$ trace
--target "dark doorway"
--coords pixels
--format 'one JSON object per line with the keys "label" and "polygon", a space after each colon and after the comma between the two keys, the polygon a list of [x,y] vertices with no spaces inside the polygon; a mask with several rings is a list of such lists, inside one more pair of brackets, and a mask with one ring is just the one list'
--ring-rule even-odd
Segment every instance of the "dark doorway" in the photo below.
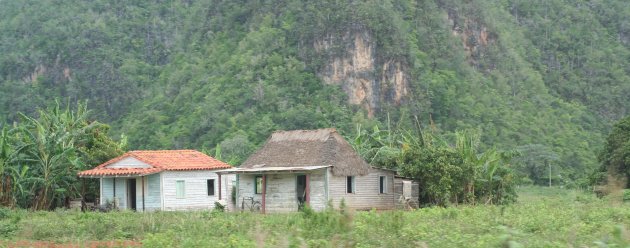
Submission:
{"label": "dark doorway", "polygon": [[128,202],[128,208],[132,210],[136,210],[136,179],[129,179],[127,180]]}
{"label": "dark doorway", "polygon": [[306,193],[307,195],[306,188],[306,175],[298,175],[297,178],[297,188],[296,190],[298,203],[299,209],[302,209],[303,205],[304,206],[306,199]]}

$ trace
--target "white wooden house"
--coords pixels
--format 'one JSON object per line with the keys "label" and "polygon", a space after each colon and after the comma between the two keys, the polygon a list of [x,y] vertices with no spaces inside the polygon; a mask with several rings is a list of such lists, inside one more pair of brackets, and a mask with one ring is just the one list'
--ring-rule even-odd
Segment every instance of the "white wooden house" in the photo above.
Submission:
{"label": "white wooden house", "polygon": [[225,175],[236,174],[236,208],[246,209],[252,198],[254,202],[261,202],[262,212],[286,212],[297,211],[302,204],[307,204],[315,210],[324,210],[330,202],[334,208],[338,208],[343,200],[348,209],[391,209],[397,207],[397,201],[394,189],[395,171],[371,167],[356,153],[348,142],[334,129],[321,129],[317,130],[275,131],[261,149],[247,159],[240,167],[218,172]]}
{"label": "white wooden house", "polygon": [[113,203],[117,208],[141,211],[166,210],[213,209],[216,201],[227,198],[229,203],[233,178],[228,175],[222,177],[215,171],[231,168],[231,166],[195,150],[159,150],[155,151],[131,151],[98,166],[93,169],[80,172],[77,176],[85,178],[98,178],[100,182],[100,204]]}

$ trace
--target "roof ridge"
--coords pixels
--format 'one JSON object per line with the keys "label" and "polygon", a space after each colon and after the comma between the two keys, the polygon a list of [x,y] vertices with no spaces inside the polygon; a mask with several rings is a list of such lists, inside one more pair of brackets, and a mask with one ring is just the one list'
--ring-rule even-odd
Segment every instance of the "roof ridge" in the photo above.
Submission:
{"label": "roof ridge", "polygon": [[126,152],[128,153],[145,153],[149,152],[158,153],[163,153],[180,152],[197,152],[202,153],[198,151],[193,149],[180,149],[172,150],[164,149],[162,150],[134,150]]}
{"label": "roof ridge", "polygon": [[331,133],[336,132],[338,132],[336,128],[332,127],[327,128],[311,129],[304,129],[286,130],[277,130],[271,133],[276,133],[293,132],[301,132],[299,131],[306,132],[315,132],[327,130],[331,132]]}
{"label": "roof ridge", "polygon": [[140,156],[138,156],[135,154],[130,153],[128,156],[130,156],[134,158],[151,166],[155,168],[164,169],[163,166],[154,163],[145,159],[144,159]]}

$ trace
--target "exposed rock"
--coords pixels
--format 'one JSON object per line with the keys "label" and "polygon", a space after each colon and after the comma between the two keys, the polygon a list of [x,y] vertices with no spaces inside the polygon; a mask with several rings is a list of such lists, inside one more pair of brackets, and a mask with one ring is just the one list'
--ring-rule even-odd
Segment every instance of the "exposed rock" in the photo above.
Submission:
{"label": "exposed rock", "polygon": [[460,18],[457,12],[450,10],[448,13],[448,20],[452,27],[452,34],[461,38],[464,49],[468,59],[469,64],[480,70],[490,71],[496,68],[496,64],[486,61],[484,61],[485,52],[488,47],[491,46],[497,42],[497,35],[493,32],[489,31],[487,27],[482,23],[473,19],[467,18]]}
{"label": "exposed rock", "polygon": [[41,64],[37,66],[31,74],[23,78],[23,81],[27,83],[35,83],[39,77],[44,75],[47,71],[47,69],[43,64],[42,66]]}
{"label": "exposed rock", "polygon": [[383,102],[396,105],[400,104],[408,93],[408,78],[405,65],[400,59],[384,59],[379,56],[375,43],[370,34],[364,31],[348,31],[340,37],[330,35],[323,39],[315,40],[314,45],[315,50],[325,58],[325,65],[320,69],[318,76],[327,84],[341,85],[348,96],[350,104],[362,105],[368,112],[368,116],[372,117],[378,110]]}
{"label": "exposed rock", "polygon": [[63,70],[63,75],[65,79],[70,81],[72,80],[71,75],[71,71],[69,67],[65,67]]}
{"label": "exposed rock", "polygon": [[68,66],[62,68],[64,69],[59,68],[59,64],[52,67],[48,67],[42,64],[38,64],[35,68],[32,73],[31,73],[22,79],[25,83],[37,83],[37,81],[40,77],[47,76],[53,77],[56,81],[61,80],[72,81],[71,70]]}

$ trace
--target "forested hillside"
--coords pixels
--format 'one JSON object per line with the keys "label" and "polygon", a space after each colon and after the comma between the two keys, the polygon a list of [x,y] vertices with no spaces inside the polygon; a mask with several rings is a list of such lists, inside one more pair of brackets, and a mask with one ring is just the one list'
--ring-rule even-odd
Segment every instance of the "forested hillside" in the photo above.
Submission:
{"label": "forested hillside", "polygon": [[107,0],[87,1],[44,1],[0,0],[0,122],[9,125],[19,119],[18,111],[32,116],[38,108],[52,105],[56,98],[69,103],[87,99],[94,119],[111,124],[113,133],[127,135],[130,149],[188,148],[212,150],[220,143],[224,158],[236,163],[253,151],[273,130],[336,127],[350,137],[357,124],[367,127],[381,123],[410,129],[416,117],[428,129],[449,133],[459,129],[480,129],[484,148],[518,149],[522,155],[517,162],[526,176],[538,183],[548,180],[547,164],[554,164],[554,182],[583,179],[597,166],[596,156],[613,122],[630,113],[630,6],[625,0],[472,0],[376,0],[360,1],[236,0],[130,1]]}

